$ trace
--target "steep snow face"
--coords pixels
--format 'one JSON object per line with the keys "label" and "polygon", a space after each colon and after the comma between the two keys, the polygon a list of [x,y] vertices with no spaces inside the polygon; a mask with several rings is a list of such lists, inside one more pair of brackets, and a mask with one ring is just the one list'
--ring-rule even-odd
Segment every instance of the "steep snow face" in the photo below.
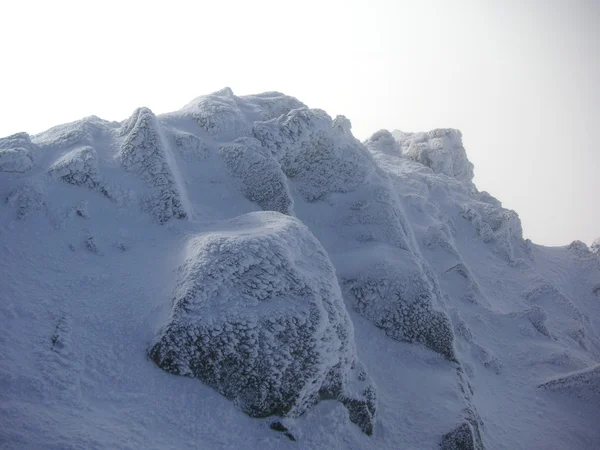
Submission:
{"label": "steep snow face", "polygon": [[350,120],[343,116],[332,117],[278,92],[239,97],[228,88],[196,99],[177,112],[157,116],[144,107],[122,122],[108,122],[93,116],[31,136],[23,132],[0,140],[0,284],[0,360],[0,442],[4,448],[279,448],[384,449],[411,448],[596,448],[598,440],[597,364],[600,359],[600,260],[597,243],[545,248],[525,240],[518,215],[472,184],[473,171],[456,130],[440,130],[413,134],[380,130],[362,144],[352,136]]}
{"label": "steep snow face", "polygon": [[[186,250],[186,259],[179,269],[180,277],[174,296],[172,314],[150,351],[150,356],[160,367],[175,374],[196,377],[213,387],[230,399],[241,409],[253,417],[281,416],[298,417],[323,398],[339,400],[348,407],[351,420],[355,422],[368,434],[372,433],[376,403],[375,390],[357,358],[352,325],[343,303],[333,268],[325,251],[304,225],[295,219],[275,213],[260,212],[247,215],[213,226],[211,230],[191,239]],[[363,386],[356,391],[357,383]]]}
{"label": "steep snow face", "polygon": [[468,159],[462,143],[462,136],[460,131],[451,129],[436,129],[428,132],[408,133],[397,130],[391,133],[398,142],[403,155],[416,161],[432,169],[435,173],[442,174],[467,182],[471,182],[474,176],[473,165]]}

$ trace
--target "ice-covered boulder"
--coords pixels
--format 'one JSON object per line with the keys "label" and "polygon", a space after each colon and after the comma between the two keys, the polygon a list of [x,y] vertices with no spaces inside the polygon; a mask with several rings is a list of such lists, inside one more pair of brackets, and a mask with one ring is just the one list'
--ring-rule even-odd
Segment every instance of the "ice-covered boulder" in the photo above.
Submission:
{"label": "ice-covered boulder", "polygon": [[447,175],[461,181],[472,182],[474,176],[473,165],[468,159],[462,143],[462,136],[460,131],[452,129],[436,129],[428,132],[408,133],[397,130],[392,133],[394,137],[398,142],[404,155],[432,169],[435,173]]}
{"label": "ice-covered boulder", "polygon": [[[369,319],[377,326],[385,330],[387,336],[395,340],[419,343],[442,355],[453,362],[456,358],[454,347],[454,335],[452,325],[446,314],[433,308],[434,298],[434,291],[427,281],[427,277],[415,261],[386,261],[383,257],[379,262],[357,268],[355,275],[349,270],[342,276],[341,283],[345,295],[351,302],[359,313]],[[383,255],[385,250],[381,249]],[[409,254],[404,256],[410,258]]]}
{"label": "ice-covered boulder", "polygon": [[383,129],[374,133],[366,142],[367,146],[383,153],[395,156],[400,156],[402,152],[402,147],[401,149],[400,144],[388,130]]}
{"label": "ice-covered boulder", "polygon": [[562,375],[541,384],[538,387],[552,391],[558,391],[570,393],[575,396],[587,398],[600,396],[600,363],[596,365],[577,371]]}
{"label": "ice-covered boulder", "polygon": [[348,408],[350,418],[367,434],[372,433],[376,402],[375,390],[356,354],[353,328],[343,302],[333,267],[324,249],[303,224],[294,218],[273,212],[259,212],[244,215],[218,225],[194,238],[188,243],[185,260],[179,270],[180,278],[175,290],[171,316],[148,353],[158,366],[171,373],[198,378],[232,400],[242,410],[253,417],[280,416],[294,417],[302,414],[321,399],[337,399]]}
{"label": "ice-covered boulder", "polygon": [[160,126],[154,114],[147,108],[138,108],[128,120],[123,125],[121,129],[121,135],[125,137],[120,152],[121,161],[125,169],[138,175],[146,184],[150,188],[150,192],[144,197],[143,205],[144,209],[148,210],[159,223],[164,223],[173,218],[186,219],[187,215],[183,207],[177,185],[169,163],[167,142],[162,136]]}
{"label": "ice-covered boulder", "polygon": [[334,123],[331,118],[322,110],[303,108],[290,111],[287,115],[268,121],[255,122],[253,133],[263,146],[270,150],[278,160],[283,171],[289,179],[297,183],[298,191],[306,201],[313,202],[323,198],[325,194],[350,192],[360,186],[369,172],[373,167],[365,148],[348,132],[347,123],[341,119]]}
{"label": "ice-covered boulder", "polygon": [[67,183],[77,186],[83,186],[100,192],[108,198],[109,194],[100,179],[98,169],[97,155],[95,149],[88,146],[84,146],[70,151],[63,155],[52,164],[48,171],[50,175]]}
{"label": "ice-covered boulder", "polygon": [[237,138],[233,143],[221,146],[218,151],[224,159],[231,175],[235,179],[246,198],[257,203],[265,210],[277,211],[286,214],[292,213],[293,201],[287,186],[287,180],[278,162],[271,154],[256,138]]}
{"label": "ice-covered boulder", "polygon": [[444,435],[440,444],[441,450],[483,450],[483,446],[480,440],[478,430],[473,427],[470,423],[465,422],[450,432]]}

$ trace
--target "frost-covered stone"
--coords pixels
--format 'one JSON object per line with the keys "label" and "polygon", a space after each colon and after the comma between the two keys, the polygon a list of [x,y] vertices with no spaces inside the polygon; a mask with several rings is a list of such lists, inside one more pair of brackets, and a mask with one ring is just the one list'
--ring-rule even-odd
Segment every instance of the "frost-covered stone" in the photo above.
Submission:
{"label": "frost-covered stone", "polygon": [[130,119],[125,122],[121,130],[121,134],[126,136],[122,146],[120,155],[122,163],[126,170],[137,174],[152,191],[144,197],[143,204],[144,208],[149,211],[158,222],[162,224],[173,218],[181,219],[188,217],[182,205],[180,196],[166,153],[165,143],[161,137],[160,127],[154,114],[147,108],[138,108]]}
{"label": "frost-covered stone", "polygon": [[399,143],[388,130],[383,129],[374,133],[366,142],[367,147],[375,149],[380,152],[394,156],[401,156],[402,152],[402,149]]}
{"label": "frost-covered stone", "polygon": [[158,366],[169,372],[198,378],[232,400],[241,410],[254,417],[264,417],[273,415],[294,417],[303,413],[320,399],[331,398],[341,401],[348,409],[351,418],[369,435],[372,431],[376,400],[375,390],[364,369],[357,359],[352,326],[344,305],[334,271],[325,251],[304,225],[296,219],[274,212],[250,213],[219,225],[189,241],[186,253],[187,257],[179,269],[179,281],[175,290],[171,317],[148,352]]}
{"label": "frost-covered stone", "polygon": [[83,186],[99,192],[108,197],[109,195],[107,190],[100,178],[98,171],[98,166],[97,155],[95,149],[89,146],[85,146],[70,151],[59,158],[51,165],[48,171],[50,175],[67,183],[77,186]]}
{"label": "frost-covered stone", "polygon": [[249,200],[257,202],[264,210],[269,210],[288,214],[292,214],[293,201],[288,189],[287,180],[278,162],[266,148],[262,147],[260,142],[253,138],[239,138],[231,144],[221,146],[219,150],[233,178],[237,180],[241,191]]}
{"label": "frost-covered stone", "polygon": [[473,165],[468,159],[462,143],[462,136],[460,131],[452,129],[436,129],[428,132],[406,133],[397,130],[393,132],[393,136],[399,143],[404,155],[432,169],[435,173],[447,175],[461,181],[471,182],[474,176]]}
{"label": "frost-covered stone", "polygon": [[411,267],[403,263],[399,266],[382,263],[374,264],[369,272],[365,271],[351,278],[342,278],[342,287],[346,296],[360,314],[368,318],[377,326],[385,330],[388,336],[396,340],[419,343],[441,354],[448,359],[454,361],[456,357],[453,344],[454,336],[451,322],[447,315],[433,308],[432,289],[427,283],[425,275],[416,271],[417,265],[412,266],[413,273],[408,276],[405,271]]}
{"label": "frost-covered stone", "polygon": [[207,159],[209,156],[209,152],[203,141],[195,135],[188,133],[174,130],[173,135],[176,145],[184,159],[188,161],[199,161]]}
{"label": "frost-covered stone", "polygon": [[465,422],[450,432],[443,436],[440,446],[441,450],[483,450],[483,446],[477,438],[476,432],[471,424],[467,422]]}
{"label": "frost-covered stone", "polygon": [[14,172],[21,173],[26,172],[32,168],[34,164],[33,159],[29,151],[24,148],[14,148],[10,149],[6,149],[0,150],[0,172]]}
{"label": "frost-covered stone", "polygon": [[569,373],[540,384],[538,387],[553,391],[558,391],[569,392],[577,396],[581,397],[600,396],[600,363],[590,367]]}
{"label": "frost-covered stone", "polygon": [[276,156],[286,176],[298,184],[298,190],[306,201],[313,202],[323,198],[326,194],[350,192],[360,186],[373,166],[366,149],[340,124],[344,122],[340,118],[334,126],[333,120],[323,111],[304,108],[290,111],[287,115],[268,121],[255,123],[253,132],[255,137]]}

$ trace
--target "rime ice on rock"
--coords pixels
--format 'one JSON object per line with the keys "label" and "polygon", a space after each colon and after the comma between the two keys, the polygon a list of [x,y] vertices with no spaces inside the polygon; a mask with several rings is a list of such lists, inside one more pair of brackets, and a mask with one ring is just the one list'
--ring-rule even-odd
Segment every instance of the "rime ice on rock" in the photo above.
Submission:
{"label": "rime ice on rock", "polygon": [[262,147],[260,142],[253,138],[238,138],[231,144],[221,146],[219,150],[232,177],[237,181],[241,191],[248,199],[257,203],[265,210],[275,211],[286,214],[292,214],[293,201],[288,189],[287,180],[279,164],[266,148]]}
{"label": "rime ice on rock", "polygon": [[97,154],[94,148],[86,146],[72,150],[61,157],[51,165],[48,171],[51,176],[58,178],[67,183],[77,186],[83,186],[100,192],[107,197],[109,196],[107,191],[100,179],[98,172]]}
{"label": "rime ice on rock", "polygon": [[478,432],[470,423],[465,422],[450,432],[443,436],[440,446],[440,450],[483,450],[483,446],[478,437]]}
{"label": "rime ice on rock", "polygon": [[[392,339],[421,343],[450,359],[454,359],[453,336],[450,321],[444,313],[435,310],[436,294],[422,262],[413,252],[405,216],[393,193],[387,178],[376,165],[367,150],[350,132],[350,122],[340,115],[334,121],[322,110],[298,109],[271,121],[254,123],[254,134],[276,157],[288,179],[294,182],[294,192],[311,205],[334,194],[352,194],[346,196],[338,195],[332,210],[329,226],[345,244],[356,249],[356,253],[345,255],[335,245],[325,244],[333,259],[344,294],[357,311],[383,329]],[[395,264],[384,264],[385,254],[390,254]]]}
{"label": "rime ice on rock", "polygon": [[175,180],[167,159],[165,144],[161,138],[161,131],[155,115],[147,108],[139,108],[123,126],[120,133],[125,137],[120,153],[122,163],[126,170],[135,173],[144,181],[151,191],[144,199],[144,208],[149,211],[159,223],[164,223],[173,218],[183,219],[187,216],[183,208]]}
{"label": "rime ice on rock", "polygon": [[291,111],[286,115],[273,120],[254,123],[254,136],[275,155],[287,177],[298,184],[298,190],[305,200],[311,202],[317,201],[327,194],[336,192],[341,193],[353,191],[362,184],[367,174],[372,168],[369,156],[362,145],[348,133],[341,118],[334,127],[332,119],[323,111],[304,108]]}
{"label": "rime ice on rock", "polygon": [[600,363],[596,365],[577,371],[562,375],[539,385],[538,387],[553,391],[558,391],[567,392],[580,397],[600,397]]}
{"label": "rime ice on rock", "polygon": [[295,417],[302,414],[320,399],[337,399],[348,408],[350,417],[366,434],[371,434],[376,403],[375,389],[357,358],[352,325],[344,306],[333,268],[324,249],[300,221],[278,213],[260,212],[244,215],[223,223],[191,240],[187,246],[187,258],[179,268],[180,278],[175,290],[171,317],[148,352],[158,367],[176,374],[199,378],[233,401],[241,410],[254,417],[264,417],[273,415]]}
{"label": "rime ice on rock", "polygon": [[394,137],[399,143],[404,155],[432,169],[435,173],[447,175],[461,181],[471,182],[474,176],[473,165],[468,159],[462,143],[462,136],[460,131],[452,129],[436,129],[428,132],[406,133],[397,130],[392,133]]}
{"label": "rime ice on rock", "polygon": [[30,150],[34,147],[27,133],[18,133],[7,137],[0,139],[0,172],[9,172],[22,173],[26,172],[32,168],[34,164],[33,157]]}

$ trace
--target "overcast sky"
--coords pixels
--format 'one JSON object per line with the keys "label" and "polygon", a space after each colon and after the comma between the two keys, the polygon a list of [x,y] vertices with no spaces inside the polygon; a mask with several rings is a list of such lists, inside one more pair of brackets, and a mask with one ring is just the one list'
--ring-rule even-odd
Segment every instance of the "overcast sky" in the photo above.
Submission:
{"label": "overcast sky", "polygon": [[178,109],[195,97],[228,86],[238,95],[276,90],[295,96],[309,106],[325,109],[330,115],[343,114],[352,120],[354,134],[362,140],[380,128],[423,131],[438,127],[461,129],[468,156],[475,165],[475,183],[518,212],[523,222],[525,236],[542,245],[564,245],[578,238],[588,243],[600,235],[600,150],[597,137],[600,125],[600,2],[593,0],[459,1],[443,0],[283,1],[101,1],[18,1],[0,1],[0,56],[0,137],[24,130],[33,134],[53,126],[94,114],[108,120],[125,120],[137,106],[149,106],[156,114]]}

